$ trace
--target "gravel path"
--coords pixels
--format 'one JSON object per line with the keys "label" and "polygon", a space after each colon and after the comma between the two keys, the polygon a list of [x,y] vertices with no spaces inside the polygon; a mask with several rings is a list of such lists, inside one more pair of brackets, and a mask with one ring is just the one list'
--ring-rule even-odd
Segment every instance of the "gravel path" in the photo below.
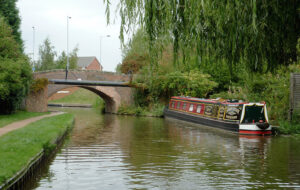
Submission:
{"label": "gravel path", "polygon": [[0,129],[0,137],[5,134],[11,131],[24,127],[29,124],[36,121],[40,120],[44,118],[50,117],[62,114],[65,112],[53,112],[53,113],[46,115],[35,117],[19,121],[15,122],[12,123],[1,128]]}

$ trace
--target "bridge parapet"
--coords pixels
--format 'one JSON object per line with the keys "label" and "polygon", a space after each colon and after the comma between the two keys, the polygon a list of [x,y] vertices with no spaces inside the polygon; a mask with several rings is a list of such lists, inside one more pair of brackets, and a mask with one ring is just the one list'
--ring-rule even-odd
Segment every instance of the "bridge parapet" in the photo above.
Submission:
{"label": "bridge parapet", "polygon": [[[82,80],[101,81],[114,81],[129,82],[130,80],[130,75],[120,74],[112,72],[95,71],[91,70],[69,70],[68,77],[68,79],[76,80],[80,79]],[[57,79],[65,79],[65,70],[61,69],[57,69],[55,70],[51,70],[36,72],[34,74],[34,78],[38,78]]]}

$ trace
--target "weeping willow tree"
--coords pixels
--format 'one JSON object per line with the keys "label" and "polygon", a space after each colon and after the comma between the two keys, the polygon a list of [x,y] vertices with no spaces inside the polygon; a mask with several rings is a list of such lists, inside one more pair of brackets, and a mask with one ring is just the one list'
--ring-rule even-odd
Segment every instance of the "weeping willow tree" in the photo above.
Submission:
{"label": "weeping willow tree", "polygon": [[[223,61],[227,63],[231,73],[242,64],[251,72],[257,72],[274,71],[279,65],[287,65],[296,60],[296,46],[300,31],[299,0],[227,0],[223,1],[217,0],[120,0],[119,7],[119,11],[121,18],[120,38],[124,42],[124,33],[134,32],[137,26],[141,27],[146,31],[149,41],[149,51],[151,55],[151,65],[154,69],[157,65],[157,59],[155,59],[163,48],[165,38],[170,39],[173,45],[174,65],[188,68],[191,63],[200,68],[205,64]],[[110,0],[104,0],[107,6],[107,18],[109,21],[109,10]],[[195,56],[197,59],[190,59]]]}

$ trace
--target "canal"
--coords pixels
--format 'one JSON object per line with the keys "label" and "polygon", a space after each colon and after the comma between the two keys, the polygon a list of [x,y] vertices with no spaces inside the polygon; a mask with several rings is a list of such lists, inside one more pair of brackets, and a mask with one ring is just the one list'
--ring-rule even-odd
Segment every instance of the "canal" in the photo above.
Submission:
{"label": "canal", "polygon": [[75,126],[65,143],[52,161],[39,172],[26,188],[39,190],[48,189],[78,190],[85,189],[208,189],[237,189],[258,188],[279,189],[292,188],[296,189],[300,188],[300,138],[284,136],[267,138],[241,137],[230,132],[210,128],[172,119],[121,116],[99,113],[93,109],[64,109],[63,111],[74,113],[76,117]]}

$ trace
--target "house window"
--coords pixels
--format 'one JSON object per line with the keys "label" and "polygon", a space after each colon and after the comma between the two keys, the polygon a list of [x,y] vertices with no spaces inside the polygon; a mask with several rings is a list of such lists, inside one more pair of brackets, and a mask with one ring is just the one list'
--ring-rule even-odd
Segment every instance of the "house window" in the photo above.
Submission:
{"label": "house window", "polygon": [[177,102],[176,108],[179,109],[180,109],[180,103],[182,102]]}
{"label": "house window", "polygon": [[186,107],[187,103],[185,101],[183,105],[183,110],[186,110]]}
{"label": "house window", "polygon": [[190,104],[189,111],[192,112],[194,108],[194,105],[192,104]]}
{"label": "house window", "polygon": [[197,109],[196,112],[199,113],[201,112],[201,108],[202,106],[201,105],[197,105]]}
{"label": "house window", "polygon": [[171,106],[173,109],[175,107],[175,103],[176,102],[172,101]]}

